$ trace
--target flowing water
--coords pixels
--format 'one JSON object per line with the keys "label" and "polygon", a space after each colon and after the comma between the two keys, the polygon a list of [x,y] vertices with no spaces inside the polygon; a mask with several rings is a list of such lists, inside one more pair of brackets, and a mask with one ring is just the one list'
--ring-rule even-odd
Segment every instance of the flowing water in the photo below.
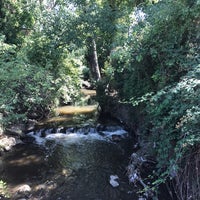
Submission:
{"label": "flowing water", "polygon": [[[33,200],[45,199],[48,200],[121,200],[137,199],[133,191],[133,187],[128,183],[128,179],[126,175],[126,167],[129,161],[129,155],[131,154],[132,144],[129,133],[121,126],[111,123],[97,123],[83,117],[82,122],[78,116],[78,123],[72,123],[77,117],[68,116],[73,112],[83,114],[93,112],[95,107],[84,107],[85,112],[81,112],[81,108],[64,107],[57,109],[57,112],[62,113],[63,116],[48,120],[48,124],[42,126],[31,132],[27,133],[27,137],[25,137],[22,144],[18,144],[11,152],[6,153],[2,160],[4,170],[0,178],[7,182],[8,189],[11,194],[11,199],[17,199],[21,198]],[[25,184],[29,185],[32,192],[20,194],[19,187]],[[115,181],[116,185],[111,185],[111,176],[113,175],[117,177]],[[56,125],[51,123],[56,121]]]}

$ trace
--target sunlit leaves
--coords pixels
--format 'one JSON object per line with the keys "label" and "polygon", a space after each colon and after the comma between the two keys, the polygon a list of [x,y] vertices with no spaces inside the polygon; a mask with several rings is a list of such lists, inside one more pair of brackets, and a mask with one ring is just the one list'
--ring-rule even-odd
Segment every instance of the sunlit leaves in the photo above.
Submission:
{"label": "sunlit leaves", "polygon": [[7,183],[5,181],[1,180],[0,181],[0,195],[4,197],[2,198],[9,198],[10,196],[7,186]]}
{"label": "sunlit leaves", "polygon": [[6,1],[2,1],[1,6],[1,16],[0,14],[1,22],[0,20],[1,33],[7,37],[5,38],[7,43],[13,43],[19,46],[23,43],[24,37],[30,32],[33,27],[35,23],[35,14],[34,6],[31,4],[32,3],[28,4],[22,1],[18,1],[4,0]]}
{"label": "sunlit leaves", "polygon": [[[166,158],[174,159],[174,162],[181,159],[184,155],[186,151],[196,144],[200,144],[200,132],[199,125],[200,121],[199,96],[200,93],[199,66],[195,66],[195,68],[190,72],[177,84],[175,86],[166,88],[160,91],[153,95],[149,103],[148,109],[153,127],[152,131],[154,142],[156,141],[158,146],[156,150],[157,151],[158,161],[159,167],[169,167],[166,162]],[[170,154],[170,152],[173,148],[176,149],[174,154]],[[162,150],[164,145],[167,149],[167,151]],[[178,162],[173,164],[178,165]],[[174,146],[169,145],[173,143]],[[168,143],[169,147],[166,145]]]}

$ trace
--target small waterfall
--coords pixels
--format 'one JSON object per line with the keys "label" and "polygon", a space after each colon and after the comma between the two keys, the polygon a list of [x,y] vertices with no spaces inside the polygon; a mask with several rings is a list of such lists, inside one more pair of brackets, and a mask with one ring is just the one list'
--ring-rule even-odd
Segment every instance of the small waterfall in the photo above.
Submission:
{"label": "small waterfall", "polygon": [[43,145],[49,140],[57,140],[55,141],[62,140],[74,140],[72,141],[81,140],[103,140],[109,142],[118,142],[123,139],[124,139],[130,136],[129,135],[127,131],[120,126],[104,126],[99,124],[95,127],[92,127],[88,125],[83,127],[75,128],[77,127],[61,127],[54,129],[56,128],[41,129],[27,133],[28,138],[29,137],[33,137],[34,138],[34,142],[38,144]]}

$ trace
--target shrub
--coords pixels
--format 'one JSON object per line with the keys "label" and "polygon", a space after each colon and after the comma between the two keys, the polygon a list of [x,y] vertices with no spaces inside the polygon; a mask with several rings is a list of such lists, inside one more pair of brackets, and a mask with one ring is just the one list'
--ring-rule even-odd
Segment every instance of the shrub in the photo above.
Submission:
{"label": "shrub", "polygon": [[53,106],[62,98],[68,102],[72,102],[77,95],[79,85],[78,72],[74,66],[73,59],[71,58],[69,59],[61,57],[60,61],[60,65],[58,67],[58,73],[56,74],[47,67],[49,66],[42,66],[40,62],[35,64],[29,61],[26,56],[26,48],[24,49],[17,50],[14,45],[9,45],[5,43],[1,39],[0,54],[0,79],[1,83],[0,88],[1,91],[0,96],[0,111],[4,116],[5,123],[12,123],[30,118],[40,119],[46,117],[50,111]]}
{"label": "shrub", "polygon": [[[175,186],[177,194],[180,199],[188,199],[190,195],[195,194],[197,198],[193,199],[199,199],[200,195],[197,191],[195,192],[194,188],[198,188],[199,184],[198,179],[193,180],[194,176],[199,176],[198,170],[193,173],[191,171],[193,166],[198,167],[198,163],[193,163],[193,161],[198,162],[199,158],[196,152],[199,152],[200,140],[200,110],[199,105],[200,83],[200,64],[192,69],[187,75],[183,77],[179,83],[166,87],[154,94],[152,94],[143,100],[139,99],[139,102],[146,102],[147,119],[147,124],[151,123],[150,136],[150,141],[154,147],[154,151],[157,161],[157,167],[156,176],[159,177],[153,184],[156,188],[160,183],[165,182],[170,179],[176,179]],[[182,174],[186,175],[188,173],[192,175],[184,178],[183,179]],[[136,106],[138,101],[133,101]],[[143,137],[148,133],[143,132]],[[188,193],[183,192],[187,189]],[[188,183],[192,184],[189,187]],[[181,197],[181,195],[186,197]]]}

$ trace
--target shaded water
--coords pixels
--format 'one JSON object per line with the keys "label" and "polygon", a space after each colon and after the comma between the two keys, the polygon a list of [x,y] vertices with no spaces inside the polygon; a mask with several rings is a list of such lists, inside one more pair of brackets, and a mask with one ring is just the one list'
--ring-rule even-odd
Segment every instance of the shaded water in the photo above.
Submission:
{"label": "shaded water", "polygon": [[[133,194],[132,187],[128,182],[126,174],[126,170],[131,152],[132,143],[128,132],[118,125],[103,124],[91,125],[78,125],[74,126],[63,126],[47,128],[36,130],[27,134],[27,138],[24,139],[24,144],[17,145],[12,152],[8,152],[3,158],[3,164],[4,170],[1,178],[7,183],[12,196],[11,199],[19,199],[20,195],[16,193],[17,189],[20,185],[27,184],[31,187],[31,193],[22,195],[24,198],[34,200],[32,199],[63,200],[67,199],[74,200],[133,200],[138,198]],[[111,175],[117,175],[119,186],[114,188],[109,182]]]}

